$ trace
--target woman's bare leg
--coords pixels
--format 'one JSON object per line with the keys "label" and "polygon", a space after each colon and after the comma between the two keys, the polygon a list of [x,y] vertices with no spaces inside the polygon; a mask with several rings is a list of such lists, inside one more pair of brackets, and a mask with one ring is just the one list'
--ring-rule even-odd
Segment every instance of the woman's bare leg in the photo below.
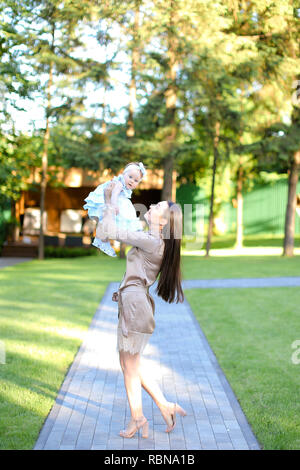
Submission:
{"label": "woman's bare leg", "polygon": [[145,367],[140,361],[140,354],[132,355],[121,350],[119,354],[120,359],[120,363],[124,376],[124,381],[127,394],[131,411],[132,419],[129,424],[129,428],[134,424],[133,421],[143,416],[142,408],[141,385],[152,398],[158,407],[167,425],[171,427],[172,423],[171,411],[173,408],[173,403],[167,401],[158,384],[154,379],[149,376],[149,373]]}
{"label": "woman's bare leg", "polygon": [[139,373],[140,355],[139,353],[133,355],[126,351],[120,351],[119,354],[121,367],[123,372],[124,378],[124,382],[131,412],[132,420],[137,420],[143,417],[142,405],[141,382]]}
{"label": "woman's bare leg", "polygon": [[156,380],[151,377],[145,365],[140,362],[139,372],[141,384],[144,389],[152,398],[160,410],[161,413],[168,426],[172,425],[171,410],[173,410],[173,403],[168,401],[165,397]]}
{"label": "woman's bare leg", "polygon": [[166,399],[158,384],[149,374],[149,373],[146,368],[145,365],[140,363],[139,372],[139,374],[142,386],[145,390],[152,398],[158,407],[161,408],[163,405],[168,406],[169,402]]}

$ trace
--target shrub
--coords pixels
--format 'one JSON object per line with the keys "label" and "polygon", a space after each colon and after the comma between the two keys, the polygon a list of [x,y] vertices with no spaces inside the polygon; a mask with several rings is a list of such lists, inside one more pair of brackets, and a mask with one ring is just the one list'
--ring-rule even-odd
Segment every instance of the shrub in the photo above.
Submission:
{"label": "shrub", "polygon": [[91,248],[71,247],[60,247],[46,246],[44,249],[44,254],[45,258],[67,258],[85,256],[97,256],[98,254],[97,249],[92,247]]}

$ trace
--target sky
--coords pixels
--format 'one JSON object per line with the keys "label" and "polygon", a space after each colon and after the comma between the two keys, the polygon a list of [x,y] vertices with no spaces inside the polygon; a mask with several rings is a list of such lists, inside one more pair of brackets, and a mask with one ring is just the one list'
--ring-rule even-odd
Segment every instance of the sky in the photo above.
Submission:
{"label": "sky", "polygon": [[[119,51],[115,59],[123,63],[122,70],[112,70],[110,73],[111,83],[115,86],[113,90],[107,92],[107,96],[106,101],[115,115],[110,121],[116,123],[122,122],[126,119],[129,96],[127,85],[129,82],[128,63],[128,57],[124,52]],[[45,112],[42,98],[36,93],[33,100],[19,98],[17,103],[19,108],[24,108],[24,111],[20,111],[11,106],[7,108],[11,115],[15,123],[15,127],[16,131],[32,133],[33,128],[45,128]],[[113,47],[108,47],[107,51],[87,32],[84,39],[86,46],[84,49],[78,50],[76,56],[88,58],[97,58],[98,61],[105,61],[106,52],[109,56],[114,52]],[[101,107],[97,107],[96,110],[90,107],[95,103],[103,103],[103,87],[96,89],[90,83],[86,89],[87,98],[85,102],[87,110],[84,114],[86,116],[95,116],[101,119],[102,115]],[[52,102],[53,106],[60,104],[53,99]],[[45,83],[48,78],[45,76]]]}
{"label": "sky", "polygon": [[[115,29],[110,33],[116,38],[106,49],[94,38],[95,32],[90,27],[86,27],[81,38],[85,44],[85,47],[77,51],[77,57],[96,59],[104,63],[107,55],[108,58],[112,56],[118,47],[119,47],[115,60],[123,64],[121,70],[112,70],[110,73],[111,83],[114,87],[113,90],[107,92],[106,102],[114,113],[114,117],[110,118],[110,122],[118,123],[126,121],[127,111],[129,100],[128,86],[130,79],[129,73],[130,65],[128,62],[128,56],[120,49],[120,32]],[[42,98],[36,94],[33,100],[26,100],[18,98],[18,106],[25,111],[19,111],[10,106],[8,108],[14,122],[16,131],[32,133],[33,129],[45,128],[45,107]],[[86,110],[83,116],[90,117],[102,118],[102,111],[101,106],[92,109],[93,104],[101,104],[103,101],[103,88],[95,89],[91,83],[86,89],[87,99],[85,100]],[[288,115],[282,117],[284,122],[289,123],[290,119]],[[52,99],[52,106],[57,106],[61,103]],[[11,130],[11,126],[7,124],[7,130]],[[45,82],[48,77],[45,76]]]}

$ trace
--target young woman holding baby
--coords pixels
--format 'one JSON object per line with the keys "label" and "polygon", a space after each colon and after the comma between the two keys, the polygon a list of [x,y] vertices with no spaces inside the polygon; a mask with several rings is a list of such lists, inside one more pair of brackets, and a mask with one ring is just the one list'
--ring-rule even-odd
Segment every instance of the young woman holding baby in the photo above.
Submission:
{"label": "young woman holding baby", "polygon": [[168,402],[157,383],[150,378],[141,361],[141,355],[155,327],[154,315],[155,305],[149,289],[159,276],[156,293],[167,302],[184,302],[184,297],[181,284],[180,252],[182,232],[182,213],[180,205],[170,201],[161,201],[151,206],[144,216],[150,230],[145,231],[139,226],[135,211],[134,215],[125,199],[132,195],[128,191],[133,191],[142,179],[146,172],[142,163],[134,162],[127,165],[121,177],[114,177],[112,181],[104,184],[101,211],[96,214],[96,204],[89,206],[95,208],[88,214],[97,220],[96,239],[107,244],[109,238],[132,246],[127,255],[126,271],[117,291],[112,298],[118,302],[117,347],[132,418],[126,430],[120,431],[121,436],[130,438],[142,427],[142,437],[148,437],[148,422],[143,413],[141,387],[147,391],[158,407],[167,425],[166,432],[172,431],[176,424],[176,412],[185,417],[186,413],[177,403]]}

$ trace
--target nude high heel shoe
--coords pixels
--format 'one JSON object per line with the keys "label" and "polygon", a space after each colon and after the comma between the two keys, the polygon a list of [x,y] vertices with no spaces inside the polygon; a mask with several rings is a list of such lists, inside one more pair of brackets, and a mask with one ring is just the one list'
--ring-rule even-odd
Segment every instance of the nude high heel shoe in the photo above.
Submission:
{"label": "nude high heel shoe", "polygon": [[135,427],[130,431],[128,431],[124,430],[120,431],[120,436],[126,438],[132,438],[141,427],[142,429],[142,438],[148,438],[148,434],[149,426],[148,420],[145,417],[141,420],[134,420]]}
{"label": "nude high heel shoe", "polygon": [[170,432],[175,428],[176,424],[176,413],[178,413],[182,416],[186,416],[187,415],[186,411],[182,408],[176,403],[174,403],[173,406],[173,412],[171,412],[172,425],[167,428],[165,432],[169,433]]}

